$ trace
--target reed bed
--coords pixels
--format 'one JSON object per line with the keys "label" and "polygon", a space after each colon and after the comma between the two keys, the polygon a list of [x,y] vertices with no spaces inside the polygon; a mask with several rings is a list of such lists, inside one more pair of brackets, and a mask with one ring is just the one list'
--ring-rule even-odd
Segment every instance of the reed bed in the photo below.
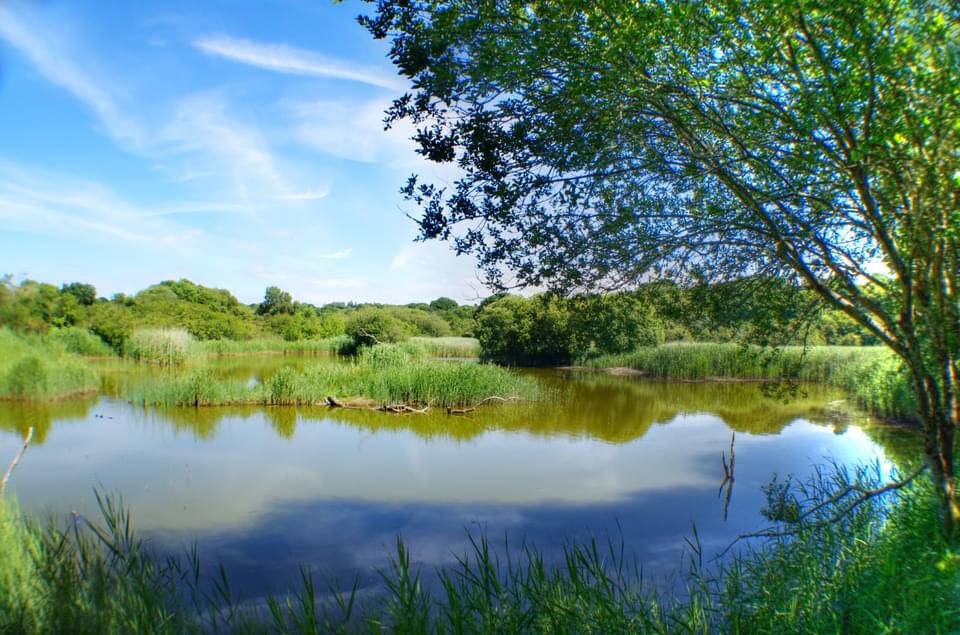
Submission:
{"label": "reed bed", "polygon": [[196,340],[187,330],[181,329],[161,328],[163,329],[147,329],[135,331],[126,341],[124,345],[124,355],[136,361],[163,366],[180,366],[197,355]]}
{"label": "reed bed", "polygon": [[[97,495],[102,519],[74,518],[66,528],[50,523],[41,525],[23,516],[12,499],[0,500],[0,632],[161,633],[238,632],[314,633],[392,632],[407,633],[561,632],[566,633],[812,633],[816,632],[883,633],[957,632],[960,626],[958,559],[940,532],[929,484],[918,481],[909,487],[866,502],[837,522],[816,528],[817,520],[836,509],[826,504],[806,522],[775,520],[775,528],[790,529],[793,536],[768,539],[747,545],[717,566],[704,565],[705,554],[695,534],[689,541],[689,564],[667,591],[650,588],[623,540],[570,542],[559,554],[545,554],[530,544],[494,546],[484,534],[470,534],[468,549],[434,578],[425,576],[401,538],[389,566],[382,573],[382,590],[362,597],[357,588],[317,587],[309,569],[301,569],[301,584],[254,607],[241,604],[231,590],[229,572],[220,567],[215,577],[202,570],[196,549],[181,556],[154,553],[136,536],[123,505]],[[857,469],[853,475],[836,466],[834,472],[818,471],[807,483],[768,487],[772,519],[785,508],[807,511],[821,505],[853,480],[871,488],[881,481],[879,467]]]}
{"label": "reed bed", "polygon": [[844,389],[871,411],[890,417],[912,417],[916,411],[915,402],[904,374],[890,352],[881,347],[816,346],[812,347],[789,346],[774,349],[733,344],[695,343],[674,343],[655,347],[641,348],[629,353],[596,357],[582,360],[582,364],[595,368],[625,367],[640,371],[647,377],[671,381],[739,380],[762,381],[786,380],[824,383]]}
{"label": "reed bed", "polygon": [[289,354],[308,355],[341,354],[349,347],[351,340],[347,335],[324,338],[290,341],[275,339],[258,339],[238,341],[234,340],[209,340],[196,343],[198,350],[207,357],[217,357],[254,354]]}
{"label": "reed bed", "polygon": [[538,394],[537,384],[509,370],[491,365],[438,361],[414,356],[401,345],[382,345],[362,350],[353,361],[343,364],[322,363],[309,365],[302,370],[284,367],[263,382],[254,384],[217,377],[210,369],[204,367],[159,379],[129,397],[134,403],[163,406],[201,406],[251,404],[274,405],[303,405],[323,403],[328,396],[369,399],[382,404],[399,403],[451,407],[471,405],[490,396],[532,398]]}
{"label": "reed bed", "polygon": [[25,400],[44,400],[59,399],[95,391],[99,384],[97,375],[84,359],[68,351],[59,343],[46,341],[42,336],[20,336],[6,329],[0,329],[0,399]]}
{"label": "reed bed", "polygon": [[479,342],[476,338],[468,337],[413,337],[408,341],[413,345],[421,348],[426,355],[444,358],[477,358],[481,355]]}

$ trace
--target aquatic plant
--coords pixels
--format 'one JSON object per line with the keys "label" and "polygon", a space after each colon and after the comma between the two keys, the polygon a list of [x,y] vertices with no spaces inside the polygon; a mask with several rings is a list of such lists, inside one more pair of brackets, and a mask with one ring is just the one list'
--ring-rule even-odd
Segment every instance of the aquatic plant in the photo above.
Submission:
{"label": "aquatic plant", "polygon": [[195,339],[186,329],[177,329],[163,328],[161,329],[147,329],[135,331],[126,341],[124,345],[124,355],[134,360],[164,366],[178,366],[183,364],[192,356],[196,356]]}

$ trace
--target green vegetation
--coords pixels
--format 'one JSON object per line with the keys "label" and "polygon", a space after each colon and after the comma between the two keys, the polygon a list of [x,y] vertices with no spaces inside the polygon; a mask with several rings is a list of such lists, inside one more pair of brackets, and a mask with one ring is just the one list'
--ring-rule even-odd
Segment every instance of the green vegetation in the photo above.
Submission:
{"label": "green vegetation", "polygon": [[826,383],[846,390],[872,412],[891,417],[912,418],[916,416],[915,398],[897,361],[887,349],[880,347],[780,347],[775,349],[731,344],[712,344],[680,343],[638,349],[629,353],[594,357],[581,360],[583,364],[596,368],[613,368],[624,367],[640,371],[651,378],[666,380],[691,381],[724,379],[739,380],[789,380]]}
{"label": "green vegetation", "polygon": [[0,328],[0,399],[29,400],[57,399],[95,391],[98,385],[97,375],[83,359],[68,351],[63,341],[55,337],[19,336],[4,328]]}
{"label": "green vegetation", "polygon": [[124,355],[136,361],[166,366],[178,366],[184,364],[193,351],[194,337],[184,329],[148,329],[133,332],[126,342],[124,348]]}
{"label": "green vegetation", "polygon": [[506,369],[490,365],[439,361],[421,358],[412,354],[407,346],[378,345],[363,349],[353,362],[342,364],[325,363],[309,365],[300,371],[285,366],[260,384],[252,385],[244,381],[216,377],[209,368],[200,367],[179,375],[164,377],[141,388],[130,398],[137,404],[166,406],[197,406],[251,404],[278,405],[323,404],[328,396],[369,399],[381,404],[405,403],[443,407],[471,405],[490,396],[531,398],[537,395],[537,384]]}
{"label": "green vegetation", "polygon": [[[117,352],[123,352],[136,331],[178,329],[185,330],[198,341],[248,342],[253,340],[295,342],[326,340],[346,335],[350,326],[374,319],[390,326],[381,341],[399,341],[412,336],[431,337],[465,336],[473,334],[475,306],[459,305],[449,298],[440,298],[428,304],[417,303],[400,306],[377,304],[332,303],[319,307],[294,300],[290,294],[276,287],[269,287],[261,304],[246,306],[226,290],[209,288],[186,280],[160,282],[133,295],[117,294],[110,299],[96,297],[96,289],[90,284],[72,283],[58,287],[28,279],[16,285],[10,275],[0,279],[0,324],[17,332],[42,334],[58,327],[73,327],[89,330]],[[270,351],[296,350],[271,345]],[[311,350],[311,345],[303,345],[304,350]]]}
{"label": "green vegetation", "polygon": [[466,337],[414,337],[409,340],[409,344],[418,348],[425,354],[429,356],[445,358],[474,358],[480,356],[480,346],[477,339]]}
{"label": "green vegetation", "polygon": [[350,338],[344,335],[339,335],[317,339],[305,339],[290,341],[275,339],[256,339],[240,341],[230,340],[208,340],[195,343],[195,348],[203,355],[207,357],[217,357],[254,354],[281,354],[302,355],[343,353],[349,348]]}
{"label": "green vegetation", "polygon": [[43,336],[44,340],[62,348],[67,352],[83,356],[100,357],[107,357],[115,354],[113,350],[101,339],[86,329],[75,327],[62,327],[52,329]]}
{"label": "green vegetation", "polygon": [[[490,285],[564,290],[630,288],[652,278],[692,286],[769,279],[848,317],[897,356],[909,378],[944,525],[960,541],[960,492],[955,454],[960,417],[960,241],[960,92],[957,81],[960,34],[956,0],[876,0],[869,3],[762,0],[743,2],[638,2],[569,0],[537,4],[535,11],[518,10],[514,3],[381,1],[359,20],[374,38],[390,42],[390,59],[414,89],[396,97],[384,124],[417,126],[417,153],[457,169],[455,182],[432,183],[411,175],[400,190],[419,210],[420,239],[451,240],[459,254],[473,254]],[[769,324],[784,323],[792,311],[783,294],[754,292],[754,303],[771,305]],[[785,333],[768,330],[783,345]]]}
{"label": "green vegetation", "polygon": [[765,512],[788,536],[767,539],[741,551],[715,569],[704,567],[700,545],[694,540],[683,594],[657,593],[645,580],[623,543],[572,542],[555,562],[530,545],[523,544],[506,558],[482,535],[470,537],[472,548],[430,584],[412,563],[410,553],[400,539],[391,565],[383,574],[383,591],[361,599],[355,589],[335,592],[331,601],[318,597],[312,574],[304,570],[301,588],[267,598],[267,612],[241,606],[231,591],[228,570],[211,579],[201,572],[198,553],[162,558],[137,538],[123,505],[97,496],[103,516],[99,522],[77,517],[66,530],[54,524],[40,525],[22,516],[13,500],[0,499],[0,628],[3,632],[172,633],[213,631],[302,633],[386,631],[395,632],[495,632],[804,633],[819,632],[882,633],[955,632],[960,626],[960,611],[955,600],[960,590],[960,561],[941,532],[929,484],[919,483],[867,501],[834,523],[819,524],[838,509],[835,505],[818,506],[854,482],[869,488],[880,482],[879,470],[860,469],[852,476],[841,469],[831,474],[820,472],[808,483],[772,483],[767,489],[769,504]]}
{"label": "green vegetation", "polygon": [[591,351],[606,353],[624,352],[641,345],[652,345],[663,341],[663,327],[652,304],[644,302],[636,294],[620,294],[580,296],[567,299],[551,295],[541,295],[530,298],[508,295],[497,297],[482,305],[478,313],[476,331],[483,357],[497,362],[528,365],[562,364]]}

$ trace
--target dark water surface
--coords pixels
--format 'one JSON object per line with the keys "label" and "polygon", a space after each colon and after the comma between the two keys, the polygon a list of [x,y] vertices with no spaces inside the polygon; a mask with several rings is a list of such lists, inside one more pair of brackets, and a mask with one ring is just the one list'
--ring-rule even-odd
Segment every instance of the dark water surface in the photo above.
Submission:
{"label": "dark water surface", "polygon": [[[138,530],[160,549],[177,552],[195,542],[206,560],[222,562],[239,594],[248,598],[287,588],[298,579],[301,564],[325,578],[376,585],[376,569],[386,567],[399,535],[405,539],[415,561],[429,569],[453,563],[469,544],[468,533],[485,532],[495,544],[532,542],[549,556],[559,556],[563,542],[591,537],[621,539],[653,578],[680,570],[682,548],[695,523],[707,554],[725,546],[736,534],[761,528],[762,487],[774,474],[803,476],[830,457],[846,463],[878,461],[887,469],[895,460],[900,434],[850,410],[836,391],[808,385],[791,398],[772,394],[755,384],[667,384],[587,373],[529,371],[550,388],[550,403],[487,407],[463,418],[439,413],[401,416],[379,413],[291,407],[144,409],[110,396],[43,406],[0,402],[0,462],[14,455],[28,426],[36,427],[35,439],[9,486],[26,510],[37,513],[96,515],[93,487],[124,496]],[[262,357],[221,362],[222,374],[258,380],[285,364],[324,363],[296,358]],[[736,478],[727,521],[717,491],[723,475],[721,452],[727,451],[735,430]],[[117,393],[125,383],[150,380],[145,371],[119,369],[107,374],[104,394]]]}

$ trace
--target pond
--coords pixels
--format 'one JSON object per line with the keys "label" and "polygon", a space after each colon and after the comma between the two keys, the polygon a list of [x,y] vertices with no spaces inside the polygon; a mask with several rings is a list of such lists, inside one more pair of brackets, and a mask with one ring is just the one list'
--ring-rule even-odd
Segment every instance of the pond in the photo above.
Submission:
{"label": "pond", "polygon": [[[547,385],[548,403],[484,407],[469,415],[400,415],[310,407],[238,407],[158,409],[133,406],[115,396],[125,383],[151,380],[149,371],[122,368],[106,371],[102,397],[44,405],[0,402],[0,462],[15,455],[27,426],[36,427],[34,440],[9,486],[29,512],[96,516],[93,488],[122,495],[139,532],[159,549],[178,553],[196,543],[206,560],[223,562],[235,591],[248,600],[288,588],[298,580],[301,565],[348,587],[358,575],[362,586],[375,588],[400,535],[425,571],[451,564],[469,545],[469,535],[487,534],[494,544],[532,542],[549,557],[559,556],[564,542],[591,538],[621,540],[642,563],[647,577],[664,578],[680,570],[684,542],[695,526],[706,553],[716,552],[738,534],[762,528],[763,486],[774,474],[803,476],[831,457],[843,463],[877,461],[889,469],[908,434],[875,423],[841,403],[841,393],[809,384],[790,394],[773,393],[758,384],[669,384],[574,371],[525,371]],[[286,364],[337,363],[286,357],[258,357],[218,362],[218,373],[256,381]],[[727,511],[718,491],[733,432],[735,436],[735,482]]]}

